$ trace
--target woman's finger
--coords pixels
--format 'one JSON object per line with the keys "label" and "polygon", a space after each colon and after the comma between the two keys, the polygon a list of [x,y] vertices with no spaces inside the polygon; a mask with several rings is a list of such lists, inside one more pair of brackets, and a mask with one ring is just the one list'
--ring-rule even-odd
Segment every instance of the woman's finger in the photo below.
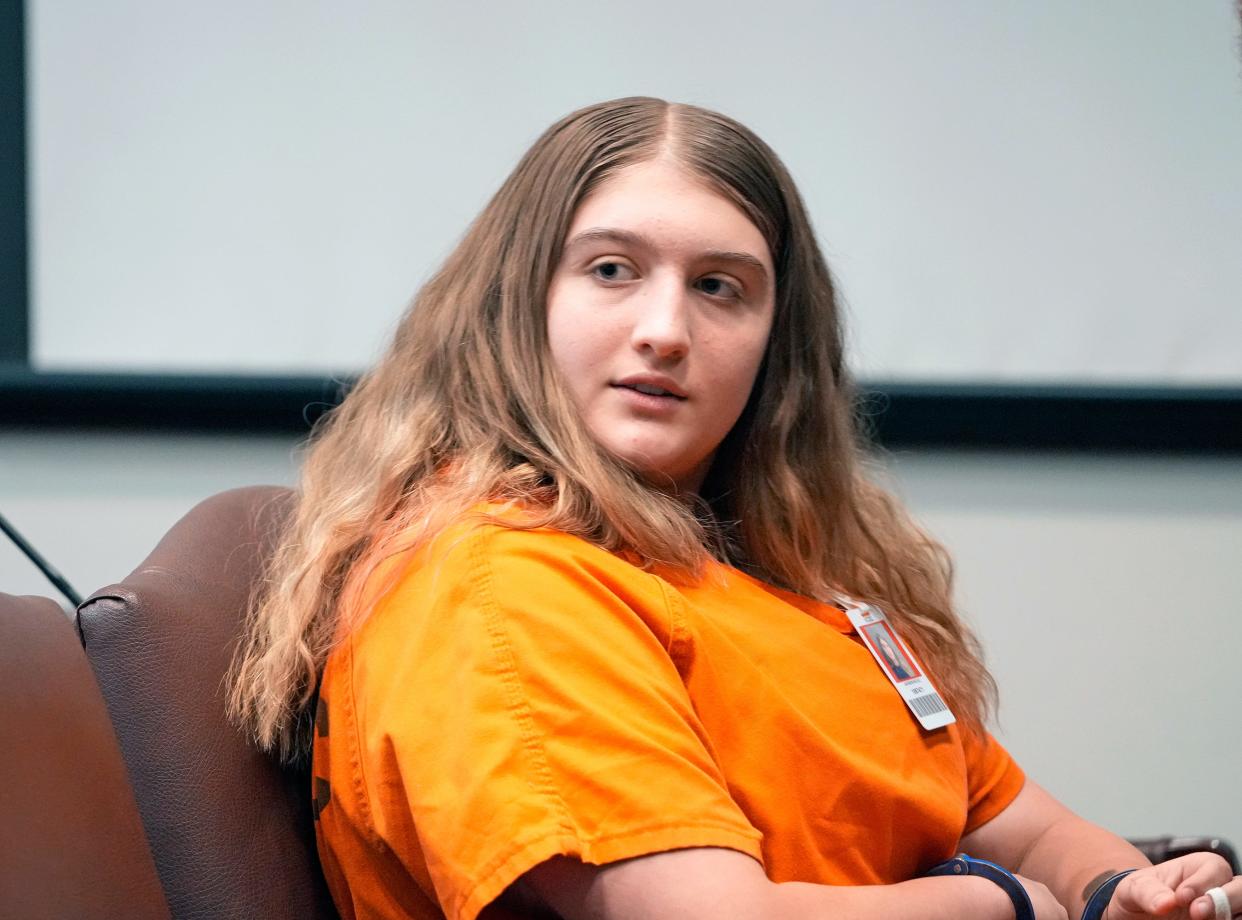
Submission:
{"label": "woman's finger", "polygon": [[1177,907],[1177,898],[1173,889],[1155,872],[1148,870],[1141,870],[1126,877],[1117,888],[1113,899],[1122,910],[1132,914],[1162,915]]}
{"label": "woman's finger", "polygon": [[[1219,916],[1231,918],[1242,913],[1242,877],[1236,877],[1223,885],[1215,888],[1222,893],[1225,910],[1219,912]],[[1214,900],[1206,895],[1197,899],[1191,904],[1189,913],[1191,920],[1216,920],[1218,913]]]}
{"label": "woman's finger", "polygon": [[1185,908],[1209,889],[1227,883],[1232,877],[1232,871],[1227,861],[1217,854],[1204,852],[1190,854],[1158,865],[1154,868],[1176,892],[1178,903]]}
{"label": "woman's finger", "polygon": [[1233,877],[1232,870],[1228,862],[1218,854],[1210,853],[1190,854],[1182,859],[1189,861],[1197,857],[1192,864],[1185,867],[1187,871],[1182,886],[1192,886],[1197,894],[1201,894],[1210,888],[1227,884]]}

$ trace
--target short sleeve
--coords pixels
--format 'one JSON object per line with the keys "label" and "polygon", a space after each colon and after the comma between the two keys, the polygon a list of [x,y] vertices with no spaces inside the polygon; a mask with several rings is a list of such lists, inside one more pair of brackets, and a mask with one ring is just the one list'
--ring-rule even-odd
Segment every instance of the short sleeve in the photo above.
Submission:
{"label": "short sleeve", "polygon": [[471,920],[522,873],[556,854],[572,855],[594,865],[679,847],[730,847],[760,859],[760,835],[732,800],[671,653],[679,626],[661,581],[610,554],[565,534],[480,525],[441,537],[378,603],[370,618],[350,641],[361,770],[375,832],[403,863],[422,863],[450,920]]}
{"label": "short sleeve", "polygon": [[1001,813],[1017,796],[1025,784],[1025,774],[1005,748],[988,731],[974,732],[964,729],[962,734],[967,766],[968,784],[968,815],[964,833],[970,833]]}

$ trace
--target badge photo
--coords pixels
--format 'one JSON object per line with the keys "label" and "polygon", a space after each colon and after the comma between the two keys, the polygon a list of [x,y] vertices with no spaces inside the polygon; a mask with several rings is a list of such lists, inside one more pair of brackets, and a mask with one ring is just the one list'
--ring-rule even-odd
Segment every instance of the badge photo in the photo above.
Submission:
{"label": "badge photo", "polygon": [[915,679],[923,675],[886,621],[880,621],[863,627],[861,631],[894,681],[901,682]]}

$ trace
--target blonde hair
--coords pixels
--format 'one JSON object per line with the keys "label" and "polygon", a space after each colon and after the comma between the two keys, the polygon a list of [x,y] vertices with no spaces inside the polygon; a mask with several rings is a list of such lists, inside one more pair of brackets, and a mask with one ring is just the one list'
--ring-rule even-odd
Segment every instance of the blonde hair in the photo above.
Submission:
{"label": "blonde hair", "polygon": [[[404,315],[388,352],[314,431],[295,508],[251,605],[246,630],[229,674],[229,712],[264,747],[292,759],[310,745],[304,715],[329,650],[366,613],[353,597],[381,559],[432,538],[482,500],[514,500],[534,513],[526,524],[566,531],[611,551],[628,551],[642,564],[662,563],[694,575],[712,555],[803,595],[829,601],[841,592],[883,606],[968,726],[980,728],[995,692],[973,636],[951,609],[949,564],[943,550],[912,524],[895,500],[866,477],[834,286],[793,181],[776,155],[747,128],[715,112],[650,98],[627,98],[590,106],[562,118],[537,140]],[[740,207],[766,237],[776,270],[776,308],[766,355],[746,409],[719,449],[696,505],[655,489],[593,441],[551,366],[546,343],[545,296],[576,206],[620,168],[667,155]]]}

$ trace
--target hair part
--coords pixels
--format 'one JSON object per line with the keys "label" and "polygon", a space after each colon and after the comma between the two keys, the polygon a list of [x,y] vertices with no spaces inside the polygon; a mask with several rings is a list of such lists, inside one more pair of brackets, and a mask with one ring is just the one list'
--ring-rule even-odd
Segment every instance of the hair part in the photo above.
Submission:
{"label": "hair part", "polygon": [[[968,727],[980,728],[995,692],[971,633],[952,611],[948,558],[865,473],[835,289],[794,182],[775,153],[743,125],[705,109],[636,96],[590,106],[560,119],[537,140],[407,310],[384,357],[313,431],[294,513],[251,603],[246,630],[229,674],[229,713],[263,747],[292,759],[310,746],[303,715],[331,648],[367,614],[361,588],[381,560],[430,540],[482,502],[513,502],[529,512],[520,526],[554,528],[639,560],[695,575],[714,556],[788,589],[825,601],[843,593],[882,605]],[[547,348],[546,297],[574,212],[584,199],[619,170],[668,155],[745,212],[768,242],[775,268],[776,306],[767,350],[748,404],[718,452],[698,502],[657,490],[595,442],[555,372]]]}

